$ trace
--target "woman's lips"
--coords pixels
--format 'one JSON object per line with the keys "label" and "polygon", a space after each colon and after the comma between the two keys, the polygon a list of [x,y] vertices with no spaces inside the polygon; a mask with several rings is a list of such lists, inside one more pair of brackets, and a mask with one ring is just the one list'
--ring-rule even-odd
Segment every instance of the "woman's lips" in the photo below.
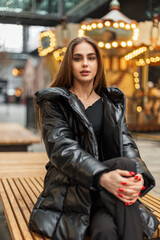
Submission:
{"label": "woman's lips", "polygon": [[82,76],[88,76],[90,72],[91,71],[82,71],[80,72]]}

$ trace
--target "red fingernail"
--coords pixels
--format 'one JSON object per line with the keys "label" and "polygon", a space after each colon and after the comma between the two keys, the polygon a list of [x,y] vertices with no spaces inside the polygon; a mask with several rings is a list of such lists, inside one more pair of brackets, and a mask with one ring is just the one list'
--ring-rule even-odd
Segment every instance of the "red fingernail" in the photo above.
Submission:
{"label": "red fingernail", "polygon": [[128,203],[133,204],[135,202],[130,202]]}
{"label": "red fingernail", "polygon": [[139,178],[136,174],[135,179],[137,180]]}
{"label": "red fingernail", "polygon": [[139,192],[138,194],[140,197],[141,193],[141,192]]}
{"label": "red fingernail", "polygon": [[133,172],[129,172],[129,174],[133,176],[134,175],[136,174]]}
{"label": "red fingernail", "polygon": [[125,191],[121,188],[119,188],[118,191],[122,192]]}
{"label": "red fingernail", "polygon": [[141,178],[139,178],[139,181],[141,181]]}
{"label": "red fingernail", "polygon": [[126,203],[123,205],[127,206],[130,204]]}
{"label": "red fingernail", "polygon": [[123,185],[126,185],[126,182],[122,182]]}
{"label": "red fingernail", "polygon": [[143,186],[142,189],[143,190],[147,187]]}
{"label": "red fingernail", "polygon": [[120,193],[117,194],[121,197],[122,197],[124,196]]}

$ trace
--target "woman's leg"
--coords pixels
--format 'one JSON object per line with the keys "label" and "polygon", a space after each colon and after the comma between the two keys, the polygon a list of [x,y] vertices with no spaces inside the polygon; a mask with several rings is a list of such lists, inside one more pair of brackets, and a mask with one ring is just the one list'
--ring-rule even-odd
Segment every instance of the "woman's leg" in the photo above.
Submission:
{"label": "woman's leg", "polygon": [[90,226],[91,240],[118,240],[117,228],[114,220],[112,216],[107,213],[105,208],[100,208],[95,212],[93,217],[92,218]]}
{"label": "woman's leg", "polygon": [[[142,240],[143,238],[143,234],[142,223],[137,203],[135,203],[129,206],[125,206],[124,203],[110,193],[105,190],[101,190],[103,191],[100,191],[100,198],[103,204],[107,211],[113,218],[116,224],[118,231],[119,239],[124,240]],[[123,158],[118,158],[102,162],[112,170],[118,169],[132,171],[136,173],[136,166],[135,162],[134,162],[128,158],[125,158],[121,157]]]}

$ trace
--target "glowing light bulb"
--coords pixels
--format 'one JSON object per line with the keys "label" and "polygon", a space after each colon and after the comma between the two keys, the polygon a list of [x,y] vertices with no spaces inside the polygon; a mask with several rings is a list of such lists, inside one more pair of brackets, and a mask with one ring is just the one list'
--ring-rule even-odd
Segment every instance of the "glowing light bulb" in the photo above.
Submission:
{"label": "glowing light bulb", "polygon": [[102,42],[98,42],[98,45],[100,48],[104,47],[104,43]]}
{"label": "glowing light bulb", "polygon": [[108,27],[112,24],[108,21],[106,21],[105,24],[106,27]]}

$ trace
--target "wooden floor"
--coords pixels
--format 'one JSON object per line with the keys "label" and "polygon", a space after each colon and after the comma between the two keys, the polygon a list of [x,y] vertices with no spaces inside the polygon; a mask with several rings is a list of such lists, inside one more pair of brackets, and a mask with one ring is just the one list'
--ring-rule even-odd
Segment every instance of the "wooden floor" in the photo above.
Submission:
{"label": "wooden floor", "polygon": [[27,177],[34,176],[43,176],[43,178],[46,172],[45,167],[45,166],[48,161],[48,158],[46,153],[44,152],[12,152],[6,153],[2,152],[1,154],[0,152],[0,178],[13,177],[22,177],[29,176]]}

